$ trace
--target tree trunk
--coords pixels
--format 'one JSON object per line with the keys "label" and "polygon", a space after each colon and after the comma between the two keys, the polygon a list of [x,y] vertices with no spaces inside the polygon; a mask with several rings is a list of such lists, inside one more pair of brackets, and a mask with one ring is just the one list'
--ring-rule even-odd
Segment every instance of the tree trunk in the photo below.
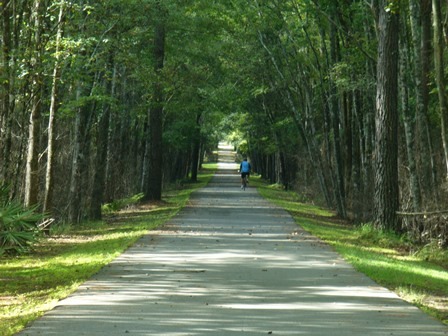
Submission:
{"label": "tree trunk", "polygon": [[197,176],[198,178],[199,164],[200,144],[200,139],[195,139],[193,144],[192,155],[191,177],[191,182],[196,182],[198,181]]}
{"label": "tree trunk", "polygon": [[[375,150],[376,143],[375,138],[375,100],[363,95],[359,97],[362,101],[362,111],[360,111],[362,124],[361,129],[361,147],[362,145],[361,154],[361,167],[363,186],[362,188],[363,192],[362,204],[363,208],[363,217],[364,217],[371,221],[374,216],[374,210],[371,205],[374,203],[375,183],[374,158],[372,154]],[[372,114],[371,109],[374,111]]]}
{"label": "tree trunk", "polygon": [[[106,165],[108,149],[110,110],[111,108],[109,104],[105,103],[103,107],[103,114],[99,117],[96,146],[96,161],[94,169],[95,170],[94,175],[90,208],[90,219],[95,220],[102,220],[102,214],[101,207],[102,207],[105,189],[106,175]],[[111,98],[113,99],[115,95],[116,66],[113,66],[112,82],[109,89]]]}
{"label": "tree trunk", "polygon": [[146,194],[149,183],[150,156],[150,129],[149,124],[150,114],[150,110],[147,111],[144,123],[143,130],[144,139],[142,140],[143,154],[141,171],[140,184],[140,190]]}
{"label": "tree trunk", "polygon": [[353,139],[359,140],[351,146],[351,158],[352,156],[351,165],[352,165],[351,182],[352,187],[351,200],[354,218],[355,222],[360,222],[365,218],[363,202],[364,190],[364,184],[362,180],[362,172],[361,168],[362,156],[364,146],[363,141],[364,137],[361,136],[363,129],[363,122],[361,114],[359,98],[360,94],[358,91],[352,91],[352,106],[353,110],[352,113],[353,117],[349,120],[352,124],[351,129],[352,131],[351,135]]}
{"label": "tree trunk", "polygon": [[[21,34],[22,22],[31,22],[30,16],[25,17],[25,13],[31,10],[32,3],[28,2],[23,2],[19,4],[17,1],[9,1],[11,26],[11,39],[9,51],[10,65],[9,69],[10,73],[8,78],[10,91],[8,112],[9,116],[6,120],[6,128],[4,154],[8,157],[6,160],[8,169],[3,170],[6,171],[5,180],[9,181],[11,188],[10,199],[18,199],[23,189],[23,173],[26,169],[26,158],[27,138],[23,132],[24,128],[20,127],[21,136],[19,140],[15,140],[13,136],[15,120],[19,120],[23,123],[23,118],[29,105],[29,100],[24,103],[22,97],[30,95],[29,88],[29,81],[26,81],[26,88],[20,85],[22,81],[15,75],[18,68],[24,63],[20,58],[20,53],[16,52],[20,50],[23,36]],[[18,172],[20,175],[20,179],[16,177]],[[27,42],[32,38],[26,37]],[[31,42],[27,45],[31,46]]]}
{"label": "tree trunk", "polygon": [[28,146],[26,164],[25,189],[25,198],[24,203],[26,207],[37,205],[38,201],[39,183],[39,168],[38,164],[39,148],[39,142],[41,115],[42,91],[42,79],[41,59],[42,55],[41,48],[41,34],[42,30],[41,19],[41,0],[35,0],[33,5],[34,35],[33,44],[34,42],[34,55],[36,62],[33,67],[35,71],[32,81],[32,101],[29,126]]}
{"label": "tree trunk", "polygon": [[[346,218],[347,216],[346,209],[344,171],[343,160],[341,148],[341,141],[340,130],[341,126],[340,119],[340,106],[339,101],[340,99],[337,94],[334,84],[330,82],[330,87],[329,91],[330,97],[328,97],[331,120],[332,139],[331,140],[334,158],[335,170],[333,174],[334,186],[334,196],[336,204],[338,217]],[[330,61],[331,65],[335,64],[339,61],[338,50],[339,44],[336,25],[332,25],[330,35]],[[337,6],[334,6],[334,14],[337,15]],[[332,3],[333,5],[338,3]]]}
{"label": "tree trunk", "polygon": [[63,26],[64,2],[62,2],[60,6],[58,21],[58,27],[56,39],[55,62],[53,72],[52,87],[51,91],[49,116],[48,127],[47,161],[45,184],[45,189],[43,211],[47,212],[52,210],[53,203],[54,175],[54,162],[55,158],[54,155],[55,133],[55,118],[58,107],[58,102],[59,84],[61,73],[60,54],[59,56],[61,39],[62,38]]}
{"label": "tree trunk", "polygon": [[447,134],[448,102],[445,90],[446,91],[444,69],[444,41],[442,29],[442,21],[441,4],[440,0],[432,0],[432,1],[434,36],[434,56],[436,80],[438,91],[439,104],[440,110],[442,143],[445,163],[445,179],[448,179],[448,151]]}
{"label": "tree trunk", "polygon": [[1,98],[0,125],[0,156],[2,163],[0,167],[0,180],[6,180],[8,175],[10,159],[11,141],[11,117],[10,106],[11,84],[10,78],[11,76],[10,59],[11,61],[10,53],[12,48],[11,33],[11,13],[10,9],[11,3],[9,0],[0,3],[0,8],[2,12],[2,67],[4,80],[2,82],[2,86],[3,90]]}
{"label": "tree trunk", "polygon": [[378,43],[377,78],[376,134],[375,159],[375,194],[374,198],[375,224],[378,228],[390,230],[399,231],[398,220],[396,213],[399,206],[398,175],[398,139],[397,135],[398,127],[398,57],[398,43],[399,17],[395,11],[386,11],[386,7],[390,3],[386,0],[379,0]]}
{"label": "tree trunk", "polygon": [[[433,173],[435,167],[432,141],[429,133],[428,122],[429,87],[431,44],[431,0],[410,0],[409,4],[410,8],[410,18],[413,46],[415,98],[416,108],[415,139],[412,140],[417,144],[414,148],[417,174],[421,175],[421,185],[426,187],[426,192],[436,199],[435,176]],[[421,209],[423,205],[421,199],[416,201]],[[417,192],[421,195],[423,187]]]}
{"label": "tree trunk", "polygon": [[197,182],[197,179],[199,167],[199,158],[201,146],[201,134],[200,125],[201,113],[197,113],[195,135],[193,141],[192,156],[191,177],[191,181],[193,182]]}
{"label": "tree trunk", "polygon": [[[409,176],[409,187],[412,203],[412,211],[420,211],[421,205],[421,199],[420,188],[418,180],[414,149],[415,151],[415,146],[414,120],[409,101],[409,90],[408,86],[411,80],[409,76],[410,60],[408,46],[408,42],[406,38],[406,34],[402,34],[400,40],[400,65],[399,84],[401,100],[402,101],[401,105],[405,132],[406,148]],[[402,26],[406,29],[405,25]]]}
{"label": "tree trunk", "polygon": [[[81,207],[83,195],[84,178],[86,167],[87,153],[86,146],[87,148],[88,118],[88,106],[81,106],[78,110],[76,114],[74,133],[72,167],[69,194],[70,192],[69,219],[72,223],[78,223],[82,221],[83,213]],[[79,83],[79,86],[77,90],[77,101],[81,96],[81,88]]]}
{"label": "tree trunk", "polygon": [[285,190],[289,190],[290,184],[289,176],[287,167],[285,155],[283,151],[279,151],[278,156],[279,154],[279,165],[280,173],[279,171],[280,177],[280,181],[279,181],[283,186]]}
{"label": "tree trunk", "polygon": [[[287,89],[282,93],[285,100],[285,104],[291,108],[289,112],[297,127],[300,136],[306,145],[309,153],[310,159],[314,167],[317,178],[328,207],[332,208],[333,204],[328,188],[328,184],[326,182],[322,160],[318,153],[319,153],[317,144],[315,142],[313,130],[311,135],[307,134],[305,125],[297,108],[292,97],[291,90]],[[271,61],[279,76],[282,80],[286,80],[273,54],[264,41],[264,37],[261,31],[258,31],[258,38],[262,46],[266,51]],[[302,103],[307,107],[303,109],[311,111],[309,100],[310,100],[310,93],[308,92],[303,97],[306,102]],[[305,92],[311,90],[305,86]]]}
{"label": "tree trunk", "polygon": [[160,15],[156,23],[154,41],[154,51],[155,71],[157,79],[154,88],[154,94],[152,107],[150,111],[150,158],[150,166],[148,180],[148,186],[145,197],[146,200],[161,200],[162,195],[163,165],[162,158],[163,160],[163,106],[164,98],[162,80],[162,71],[164,66],[165,48],[165,15],[160,8],[161,5],[158,1],[159,13]]}
{"label": "tree trunk", "polygon": [[429,115],[428,110],[430,99],[430,91],[429,93],[431,78],[430,80],[432,65],[432,31],[431,27],[432,23],[432,0],[421,0],[421,5],[420,9],[421,13],[422,40],[421,45],[421,73],[422,109],[421,113],[417,116],[417,123],[419,129],[418,133],[421,144],[421,148],[426,149],[427,153],[420,160],[422,163],[424,173],[422,186],[426,186],[426,194],[431,195],[436,203],[438,200],[438,191],[436,179],[436,169],[435,158],[436,154],[434,150],[433,142],[431,137]]}

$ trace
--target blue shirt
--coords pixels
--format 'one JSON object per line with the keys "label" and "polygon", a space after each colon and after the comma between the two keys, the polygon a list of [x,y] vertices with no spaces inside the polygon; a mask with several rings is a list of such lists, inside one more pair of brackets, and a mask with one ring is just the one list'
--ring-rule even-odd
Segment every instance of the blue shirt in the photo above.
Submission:
{"label": "blue shirt", "polygon": [[251,169],[250,163],[247,161],[243,161],[240,166],[240,171],[243,173],[249,173]]}

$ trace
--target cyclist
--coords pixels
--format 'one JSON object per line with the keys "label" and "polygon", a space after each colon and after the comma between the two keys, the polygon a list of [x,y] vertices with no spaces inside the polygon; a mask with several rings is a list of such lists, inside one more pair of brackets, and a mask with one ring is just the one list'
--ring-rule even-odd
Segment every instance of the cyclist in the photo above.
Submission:
{"label": "cyclist", "polygon": [[241,163],[240,165],[241,179],[242,182],[241,189],[244,189],[247,183],[247,180],[250,175],[251,170],[251,166],[246,157],[245,157]]}

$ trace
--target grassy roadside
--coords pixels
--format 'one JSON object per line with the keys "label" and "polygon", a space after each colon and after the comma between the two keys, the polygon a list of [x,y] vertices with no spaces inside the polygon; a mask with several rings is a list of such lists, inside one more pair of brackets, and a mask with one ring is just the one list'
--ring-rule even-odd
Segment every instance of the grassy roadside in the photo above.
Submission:
{"label": "grassy roadside", "polygon": [[41,316],[44,312],[53,308],[58,301],[73,292],[77,287],[124,251],[149,230],[159,227],[176,214],[187,203],[192,192],[201,187],[205,186],[213,175],[217,164],[205,164],[198,183],[185,183],[182,187],[166,191],[160,204],[134,206],[114,214],[101,222],[90,223],[70,228],[62,234],[43,239],[34,250],[32,254],[13,258],[0,258],[0,335],[7,336],[15,334],[30,322]]}
{"label": "grassy roadside", "polygon": [[331,212],[308,204],[301,203],[295,193],[283,191],[267,185],[253,177],[250,184],[257,186],[261,195],[291,213],[298,225],[329,244],[346,260],[353,265],[356,269],[365,274],[378,283],[392,290],[405,300],[419,307],[442,322],[448,325],[448,252],[428,246],[423,248],[414,246],[401,237],[391,234],[378,232],[368,225],[355,227],[335,218]]}

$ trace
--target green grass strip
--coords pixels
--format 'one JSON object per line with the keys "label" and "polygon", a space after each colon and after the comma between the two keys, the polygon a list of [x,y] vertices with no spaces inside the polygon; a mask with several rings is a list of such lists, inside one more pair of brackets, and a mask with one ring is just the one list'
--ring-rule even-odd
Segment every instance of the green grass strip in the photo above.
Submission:
{"label": "green grass strip", "polygon": [[217,164],[205,164],[197,183],[192,183],[185,181],[182,185],[165,192],[162,203],[150,206],[135,206],[115,214],[103,221],[64,228],[58,236],[42,239],[31,254],[23,256],[10,258],[4,257],[0,259],[0,335],[9,336],[18,332],[32,321],[43,315],[45,311],[52,309],[58,301],[66,297],[73,292],[84,282],[124,251],[150,230],[160,227],[182,209],[188,201],[192,192],[206,185],[213,175]]}
{"label": "green grass strip", "polygon": [[375,230],[371,225],[354,226],[335,218],[333,213],[313,205],[301,203],[297,193],[280,190],[274,186],[270,186],[255,178],[251,178],[251,184],[256,185],[260,194],[265,198],[285,209],[293,216],[297,224],[309,232],[332,246],[341,256],[358,270],[380,284],[395,292],[405,300],[419,307],[442,322],[448,325],[448,252],[433,246],[420,247],[414,245],[403,237]]}

